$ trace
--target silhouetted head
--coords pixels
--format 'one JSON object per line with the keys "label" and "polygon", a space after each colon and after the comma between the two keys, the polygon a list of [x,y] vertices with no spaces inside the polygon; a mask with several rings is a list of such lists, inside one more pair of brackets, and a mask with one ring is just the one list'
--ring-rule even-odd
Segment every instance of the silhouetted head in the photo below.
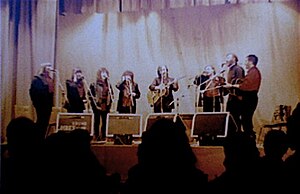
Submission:
{"label": "silhouetted head", "polygon": [[296,107],[293,111],[291,115],[287,118],[287,134],[290,148],[294,150],[296,150],[300,149],[300,102],[299,102]]}
{"label": "silhouetted head", "polygon": [[41,132],[37,127],[33,120],[23,116],[12,119],[11,121],[10,121],[6,129],[6,133],[7,139],[8,150],[10,154],[24,154],[30,152],[30,150],[35,149],[33,150],[38,149],[43,141],[43,136],[42,138]]}
{"label": "silhouetted head", "polygon": [[138,153],[139,161],[142,163],[155,166],[156,165],[163,165],[161,166],[170,165],[183,164],[192,165],[196,163],[196,158],[190,146],[188,138],[185,132],[185,128],[177,122],[174,123],[172,119],[162,118],[153,123],[153,124],[148,130],[143,133],[142,138],[142,142],[139,146]]}
{"label": "silhouetted head", "polygon": [[278,158],[282,158],[285,153],[287,152],[288,148],[288,141],[287,136],[285,132],[281,130],[269,130],[265,136],[264,141],[264,151],[266,156],[274,158],[274,157]]}
{"label": "silhouetted head", "polygon": [[244,133],[240,132],[238,132],[228,136],[227,136],[223,146],[224,150],[225,158],[223,163],[226,169],[244,169],[249,167],[249,170],[252,165],[256,163],[259,158],[259,150],[257,149],[255,140],[248,135]]}

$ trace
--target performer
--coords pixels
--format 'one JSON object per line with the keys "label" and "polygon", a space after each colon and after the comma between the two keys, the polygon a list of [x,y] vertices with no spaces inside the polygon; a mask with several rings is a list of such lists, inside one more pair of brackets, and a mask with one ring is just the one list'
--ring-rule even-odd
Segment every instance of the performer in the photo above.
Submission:
{"label": "performer", "polygon": [[[111,85],[109,81],[109,72],[104,66],[97,71],[97,74],[96,83],[92,83],[90,86],[90,90],[92,94],[92,99],[94,96],[96,104],[92,103],[92,107],[94,115],[94,137],[96,141],[105,140],[106,138],[106,129],[107,115],[110,111],[112,103],[114,99],[114,93]],[[101,132],[99,137],[99,133],[100,119],[101,121]]]}
{"label": "performer", "polygon": [[199,99],[200,103],[198,104],[202,104],[201,102],[203,99],[203,112],[220,112],[221,110],[221,105],[223,102],[223,98],[221,90],[221,85],[225,85],[225,79],[219,75],[216,75],[216,73],[215,69],[212,65],[208,65],[204,67],[204,71],[201,75],[197,75],[193,83],[198,86],[200,86],[200,90]]}
{"label": "performer", "polygon": [[234,84],[233,87],[239,88],[242,92],[242,105],[241,118],[243,130],[245,133],[249,135],[255,139],[255,132],[253,129],[253,115],[256,109],[258,102],[258,95],[257,95],[260,88],[261,82],[261,74],[259,69],[257,68],[258,58],[256,55],[251,54],[246,57],[245,62],[245,67],[247,70],[247,74],[243,80],[242,78],[242,82],[238,84]]}
{"label": "performer", "polygon": [[136,99],[139,99],[141,94],[137,83],[134,80],[134,76],[133,72],[129,71],[125,71],[122,75],[122,79],[120,83],[119,81],[116,86],[116,87],[119,91],[119,97],[117,107],[117,111],[120,113],[136,113]]}
{"label": "performer", "polygon": [[172,112],[172,111],[175,107],[173,92],[174,92],[178,91],[179,87],[177,79],[168,76],[168,70],[167,66],[163,65],[165,66],[159,66],[157,69],[157,73],[158,77],[155,78],[152,83],[149,87],[149,90],[153,92],[153,97],[152,95],[154,109],[154,113]]}
{"label": "performer", "polygon": [[241,118],[242,110],[241,112],[242,102],[242,98],[241,91],[236,88],[232,87],[230,87],[234,84],[240,83],[245,76],[245,72],[243,68],[236,62],[238,62],[238,58],[235,54],[231,53],[230,53],[226,55],[226,63],[224,64],[228,70],[226,78],[227,85],[223,86],[229,89],[224,93],[228,93],[227,105],[226,106],[226,111],[230,112],[233,118],[236,125],[238,131],[242,130],[241,129]]}
{"label": "performer", "polygon": [[36,118],[36,123],[37,127],[41,130],[41,136],[44,138],[46,134],[52,110],[54,99],[53,101],[54,93],[54,85],[53,74],[54,70],[52,67],[51,63],[42,63],[41,66],[40,71],[39,69],[38,74],[33,77],[29,91],[30,97],[32,102],[35,109],[37,120]]}
{"label": "performer", "polygon": [[71,80],[66,80],[66,86],[68,102],[69,102],[68,107],[66,107],[68,112],[71,113],[82,113],[84,112],[86,108],[85,103],[87,103],[85,87],[83,82],[84,76],[83,78],[82,70],[78,68],[74,68],[72,74]]}

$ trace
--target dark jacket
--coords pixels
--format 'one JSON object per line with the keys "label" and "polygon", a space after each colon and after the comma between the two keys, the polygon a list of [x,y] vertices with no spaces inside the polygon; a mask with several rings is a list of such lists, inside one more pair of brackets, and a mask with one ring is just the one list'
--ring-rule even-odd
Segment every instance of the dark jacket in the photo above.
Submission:
{"label": "dark jacket", "polygon": [[47,82],[45,81],[44,80],[41,75],[37,75],[33,77],[29,91],[30,97],[35,108],[36,107],[41,107],[46,106],[51,107],[53,106],[53,102],[54,92],[49,92],[49,86]]}

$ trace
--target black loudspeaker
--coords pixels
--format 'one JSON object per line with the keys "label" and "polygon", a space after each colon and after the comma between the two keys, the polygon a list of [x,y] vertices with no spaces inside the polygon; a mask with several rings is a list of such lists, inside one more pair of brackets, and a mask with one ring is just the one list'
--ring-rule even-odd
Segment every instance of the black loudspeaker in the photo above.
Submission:
{"label": "black loudspeaker", "polygon": [[142,129],[142,115],[140,114],[117,114],[109,113],[107,117],[106,136],[109,137],[120,137],[120,139],[128,139],[129,136],[134,137],[141,137]]}
{"label": "black loudspeaker", "polygon": [[71,131],[77,129],[83,129],[89,131],[90,135],[93,136],[94,132],[94,127],[93,129],[94,121],[94,114],[92,113],[68,113],[60,112],[57,114],[56,127],[56,132],[61,131]]}
{"label": "black loudspeaker", "polygon": [[228,128],[230,120],[230,116],[229,112],[199,112],[194,115],[193,120],[191,132],[191,136],[197,138],[199,142],[200,145],[218,145],[222,144],[222,142],[226,137],[228,132]]}

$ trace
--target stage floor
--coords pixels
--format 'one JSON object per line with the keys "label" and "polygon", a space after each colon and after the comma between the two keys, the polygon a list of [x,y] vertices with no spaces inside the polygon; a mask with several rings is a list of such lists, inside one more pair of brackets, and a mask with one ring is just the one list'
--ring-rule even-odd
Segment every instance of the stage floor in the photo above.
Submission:
{"label": "stage floor", "polygon": [[[115,145],[109,142],[110,143],[102,144],[96,143],[92,143],[92,149],[95,154],[100,162],[106,169],[108,174],[114,173],[116,172],[121,174],[122,181],[126,180],[128,171],[130,167],[136,164],[138,160],[137,156],[137,152],[138,144],[128,145]],[[211,180],[217,176],[218,176],[225,170],[223,165],[224,155],[222,146],[191,146],[197,158],[197,162],[196,166],[203,171],[208,175],[209,180]]]}

